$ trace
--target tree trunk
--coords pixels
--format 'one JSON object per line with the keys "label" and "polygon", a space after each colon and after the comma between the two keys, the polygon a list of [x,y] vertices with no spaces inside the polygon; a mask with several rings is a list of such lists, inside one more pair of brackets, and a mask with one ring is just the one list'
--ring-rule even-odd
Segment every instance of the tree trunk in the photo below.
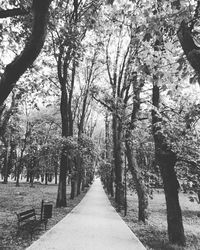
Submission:
{"label": "tree trunk", "polygon": [[166,201],[167,209],[167,215],[168,229],[169,241],[172,243],[180,245],[185,245],[185,241],[184,230],[183,226],[181,209],[180,207],[178,193],[179,188],[179,184],[177,178],[174,168],[176,161],[176,156],[171,151],[165,152],[167,151],[163,152],[161,153],[163,154],[158,153],[157,156],[158,164],[159,164],[162,177],[163,181]]}
{"label": "tree trunk", "polygon": [[30,178],[30,187],[33,187],[34,177],[33,171],[31,169],[30,173],[29,178],[30,176],[29,180]]}
{"label": "tree trunk", "polygon": [[23,159],[23,155],[25,148],[24,146],[21,152],[19,163],[17,163],[16,168],[16,187],[17,187],[21,186],[19,185],[20,173],[20,169],[23,169],[21,168]]}
{"label": "tree trunk", "polygon": [[9,154],[9,147],[10,146],[6,145],[6,153],[4,159],[4,163],[3,174],[4,178],[3,183],[6,184],[7,184],[8,180],[8,168]]}
{"label": "tree trunk", "polygon": [[45,173],[45,185],[49,184],[48,183],[48,173]]}
{"label": "tree trunk", "polygon": [[113,175],[112,171],[113,173],[112,169],[111,172],[107,177],[105,181],[105,185],[109,195],[111,195],[111,197],[114,197],[113,181]]}
{"label": "tree trunk", "polygon": [[54,173],[55,179],[55,184],[57,184],[57,179],[58,173],[57,172],[57,168],[56,168]]}
{"label": "tree trunk", "polygon": [[33,0],[32,8],[33,16],[33,25],[32,32],[29,39],[20,55],[15,58],[14,61],[7,65],[3,74],[0,81],[0,106],[1,106],[9,94],[12,90],[21,75],[23,75],[27,68],[31,66],[39,54],[43,46],[46,36],[46,29],[48,21],[48,9],[50,4],[52,0]]}
{"label": "tree trunk", "polygon": [[[106,113],[105,120],[105,144],[106,148],[105,157],[107,162],[111,163],[112,156],[111,155],[110,137],[110,129],[109,122],[110,124],[108,117],[108,113]],[[113,173],[113,167],[111,164],[111,170],[107,177],[107,185],[106,183],[108,193],[112,196],[110,197],[114,197],[113,180],[114,182]]]}
{"label": "tree trunk", "polygon": [[81,191],[82,175],[81,173],[78,173],[77,186],[77,193],[76,194],[77,196],[80,195]]}
{"label": "tree trunk", "polygon": [[[180,245],[185,247],[185,238],[183,225],[181,208],[180,207],[178,193],[179,185],[174,167],[176,163],[176,155],[171,150],[167,143],[165,138],[161,131],[160,123],[162,121],[158,114],[158,110],[154,109],[153,108],[152,113],[153,135],[155,143],[155,157],[160,169],[163,181],[166,201],[167,211],[168,232],[169,240],[171,243]],[[152,102],[155,108],[159,109],[160,94],[158,85],[154,85],[153,88]]]}
{"label": "tree trunk", "polygon": [[26,182],[29,182],[30,178],[30,172],[31,171],[27,170]]}
{"label": "tree trunk", "polygon": [[113,175],[113,170],[111,170],[111,174],[109,182],[109,188],[111,197],[114,197],[114,191],[113,184],[114,180]]}
{"label": "tree trunk", "polygon": [[136,159],[135,159],[133,154],[133,150],[131,146],[131,142],[127,140],[125,144],[126,144],[126,153],[128,162],[128,166],[133,178],[136,188],[138,199],[138,220],[141,221],[146,222],[146,221],[148,218],[148,211],[147,213],[148,205],[148,196],[147,194],[145,185],[141,175],[141,172],[138,166]]}
{"label": "tree trunk", "polygon": [[71,190],[70,199],[74,199],[77,193],[77,173],[74,173],[72,177],[71,178]]}
{"label": "tree trunk", "polygon": [[86,186],[86,177],[85,170],[83,170],[83,173],[81,185],[81,191],[85,192],[84,191]]}
{"label": "tree trunk", "polygon": [[[68,158],[65,151],[66,151],[64,147],[63,148],[61,153],[60,168],[59,183],[58,187],[57,196],[56,207],[65,207],[67,206],[66,197],[66,182],[68,166]],[[61,78],[60,80],[61,86],[61,100],[60,107],[62,123],[62,136],[66,138],[69,134],[69,124],[68,115],[66,109],[68,105],[68,99],[66,87],[66,83],[63,82]]]}
{"label": "tree trunk", "polygon": [[71,180],[71,190],[70,199],[74,199],[75,195],[75,184],[76,186],[75,180]]}
{"label": "tree trunk", "polygon": [[121,207],[123,204],[124,197],[123,194],[122,174],[122,162],[123,164],[122,155],[122,140],[121,142],[122,136],[122,131],[121,124],[116,115],[117,114],[113,114],[113,120],[112,124],[113,128],[113,143],[114,147],[113,151],[114,157],[114,164],[115,182],[115,187],[116,185],[115,192],[115,201],[117,205],[117,209],[120,211]]}
{"label": "tree trunk", "polygon": [[65,207],[67,206],[66,197],[66,182],[67,164],[67,157],[65,153],[65,151],[63,148],[61,155],[60,170],[59,181],[58,190],[57,194],[56,207]]}
{"label": "tree trunk", "polygon": [[16,164],[16,187],[17,187],[21,186],[19,185],[20,173],[20,169],[21,159],[20,162]]}

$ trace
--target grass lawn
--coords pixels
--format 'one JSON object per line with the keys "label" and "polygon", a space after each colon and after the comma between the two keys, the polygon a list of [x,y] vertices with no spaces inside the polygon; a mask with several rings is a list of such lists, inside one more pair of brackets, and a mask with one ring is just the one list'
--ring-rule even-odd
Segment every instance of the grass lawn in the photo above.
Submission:
{"label": "grass lawn", "polygon": [[68,185],[67,190],[68,197],[67,200],[67,208],[55,208],[55,204],[57,195],[57,185],[53,184],[49,184],[47,185],[36,183],[32,189],[28,183],[21,183],[19,187],[15,187],[15,183],[11,183],[5,184],[0,183],[0,250],[19,250],[24,249],[30,245],[32,241],[34,241],[41,235],[45,232],[43,224],[39,228],[35,230],[31,241],[30,234],[22,230],[18,236],[17,233],[17,217],[15,212],[21,212],[28,209],[35,208],[37,213],[40,214],[41,203],[42,199],[52,201],[53,205],[53,215],[51,219],[49,219],[47,226],[47,231],[58,222],[78,204],[84,196],[85,192],[80,195],[73,200],[69,200],[70,187]]}
{"label": "grass lawn", "polygon": [[169,244],[168,241],[167,231],[166,212],[166,208],[165,199],[163,191],[158,192],[154,191],[153,199],[149,199],[149,218],[148,223],[144,224],[137,221],[138,216],[137,202],[137,198],[136,194],[128,195],[128,210],[126,218],[123,215],[123,211],[121,212],[121,216],[147,249],[164,250],[194,250],[200,249],[200,219],[197,215],[200,211],[200,205],[195,202],[190,202],[187,194],[180,193],[180,204],[182,209],[184,228],[187,242],[187,246],[184,248]]}

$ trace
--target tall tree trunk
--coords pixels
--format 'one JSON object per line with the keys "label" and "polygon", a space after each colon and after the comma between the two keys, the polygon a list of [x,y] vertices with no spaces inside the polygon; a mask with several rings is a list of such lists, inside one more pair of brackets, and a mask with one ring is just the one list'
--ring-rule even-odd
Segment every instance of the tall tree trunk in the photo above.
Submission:
{"label": "tall tree trunk", "polygon": [[[56,207],[65,207],[67,206],[66,195],[66,182],[68,166],[68,157],[67,157],[65,148],[64,146],[61,153],[60,168],[59,182],[57,194]],[[60,107],[62,123],[62,135],[63,137],[67,137],[69,134],[69,119],[68,114],[66,109],[68,106],[68,97],[66,87],[66,82],[63,82],[63,80],[61,76],[60,75],[61,93],[61,100]],[[58,66],[59,67],[61,68],[61,65]],[[61,60],[60,63],[61,64]]]}
{"label": "tall tree trunk", "polygon": [[113,165],[111,168],[111,171],[109,183],[109,189],[111,197],[114,197],[114,190],[113,185],[114,181],[113,170]]}
{"label": "tall tree trunk", "polygon": [[58,174],[57,169],[57,165],[54,170],[55,182],[56,185],[57,183],[57,178]]}
{"label": "tall tree trunk", "polygon": [[48,173],[45,173],[45,185],[49,184],[48,183]]}
{"label": "tall tree trunk", "polygon": [[67,157],[65,151],[65,149],[62,149],[61,156],[60,168],[59,181],[58,190],[57,194],[56,207],[65,207],[67,206],[66,195],[66,182],[67,164]]}
{"label": "tall tree trunk", "polygon": [[[16,187],[17,187],[21,186],[19,184],[20,175],[20,171],[22,168],[23,154],[24,154],[25,146],[24,146],[22,150],[21,149],[21,153],[19,163],[17,163],[16,168]],[[23,144],[25,145],[25,143]]]}
{"label": "tall tree trunk", "polygon": [[126,140],[125,146],[126,144],[126,153],[128,162],[128,166],[133,178],[136,188],[138,199],[138,220],[141,221],[146,222],[146,220],[148,217],[148,211],[147,213],[148,205],[148,196],[146,190],[145,184],[142,178],[141,173],[141,172],[137,163],[136,159],[135,159],[133,154],[133,150],[131,146],[131,142],[127,140]]}
{"label": "tall tree trunk", "polygon": [[84,192],[86,185],[86,173],[84,172],[86,172],[84,168],[83,170],[82,177],[81,190],[82,191]]}
{"label": "tall tree trunk", "polygon": [[75,193],[76,187],[75,186],[76,184],[74,179],[72,177],[71,182],[71,188],[70,199],[74,199],[75,197]]}
{"label": "tall tree trunk", "polygon": [[30,183],[30,187],[33,187],[34,178],[34,174],[32,169],[31,168],[29,177]]}
{"label": "tall tree trunk", "polygon": [[179,202],[178,189],[179,191],[179,185],[174,167],[175,167],[176,160],[176,156],[170,151],[165,151],[157,154],[157,158],[161,173],[163,181],[166,201],[167,209],[167,215],[168,229],[169,241],[175,244],[181,245],[185,246],[185,240],[183,224],[182,219],[182,214]]}
{"label": "tall tree trunk", "polygon": [[81,191],[82,175],[80,171],[78,174],[77,185],[77,193],[76,194],[77,196],[80,195]]}
{"label": "tall tree trunk", "polygon": [[152,109],[152,115],[153,133],[155,144],[155,157],[160,169],[163,181],[166,201],[167,211],[168,233],[170,243],[177,244],[183,246],[185,245],[185,238],[183,225],[181,208],[180,207],[178,193],[179,185],[174,167],[176,163],[176,155],[171,150],[169,145],[167,145],[165,138],[160,130],[161,129],[160,124],[162,120],[159,116],[158,111],[159,107],[160,97],[159,87],[155,84],[153,88],[152,102],[156,109]]}
{"label": "tall tree trunk", "polygon": [[21,186],[19,185],[20,173],[21,159],[20,159],[19,163],[16,164],[16,187],[17,187]]}
{"label": "tall tree trunk", "polygon": [[71,190],[70,199],[74,199],[77,193],[77,186],[78,182],[77,177],[77,172],[76,171],[72,174],[71,181]]}
{"label": "tall tree trunk", "polygon": [[113,197],[114,196],[113,181],[114,183],[113,172],[113,165],[111,163],[112,156],[111,155],[110,135],[110,131],[109,122],[110,124],[108,117],[108,113],[106,113],[105,120],[105,143],[106,149],[105,154],[106,162],[107,162],[111,165],[107,166],[111,168],[106,179],[106,185],[108,193]]}
{"label": "tall tree trunk", "polygon": [[8,145],[10,144],[6,145],[6,153],[4,159],[4,163],[3,174],[4,178],[3,183],[6,184],[7,184],[8,180],[8,169],[9,155],[9,146]]}
{"label": "tall tree trunk", "polygon": [[113,114],[113,119],[112,123],[113,129],[113,143],[114,147],[113,151],[114,157],[114,164],[115,182],[115,201],[117,205],[117,208],[120,212],[121,207],[123,204],[124,197],[123,193],[122,174],[122,162],[123,164],[122,155],[122,140],[121,142],[122,136],[122,131],[121,124],[116,115],[117,114]]}
{"label": "tall tree trunk", "polygon": [[29,182],[30,178],[30,172],[27,168],[27,171],[26,182]]}
{"label": "tall tree trunk", "polygon": [[82,166],[81,162],[82,163],[81,157],[79,154],[77,157],[77,189],[76,196],[80,195],[81,191],[82,176]]}

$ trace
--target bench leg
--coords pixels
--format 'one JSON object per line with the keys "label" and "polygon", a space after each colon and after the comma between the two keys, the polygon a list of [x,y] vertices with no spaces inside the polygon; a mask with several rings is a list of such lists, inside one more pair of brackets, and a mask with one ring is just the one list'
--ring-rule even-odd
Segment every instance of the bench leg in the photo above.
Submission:
{"label": "bench leg", "polygon": [[45,219],[44,223],[45,227],[45,231],[46,231],[48,219]]}

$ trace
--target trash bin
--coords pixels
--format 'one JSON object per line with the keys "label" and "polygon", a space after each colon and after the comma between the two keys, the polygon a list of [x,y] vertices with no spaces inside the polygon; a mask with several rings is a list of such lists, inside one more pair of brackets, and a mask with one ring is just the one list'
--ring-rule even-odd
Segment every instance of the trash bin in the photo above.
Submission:
{"label": "trash bin", "polygon": [[45,220],[43,219],[48,220],[49,218],[53,218],[52,217],[53,204],[51,202],[42,200],[41,209],[41,220]]}
{"label": "trash bin", "polygon": [[43,213],[43,218],[46,219],[52,218],[52,214],[53,206],[52,204],[46,204],[42,205],[44,206],[43,210],[44,208]]}

